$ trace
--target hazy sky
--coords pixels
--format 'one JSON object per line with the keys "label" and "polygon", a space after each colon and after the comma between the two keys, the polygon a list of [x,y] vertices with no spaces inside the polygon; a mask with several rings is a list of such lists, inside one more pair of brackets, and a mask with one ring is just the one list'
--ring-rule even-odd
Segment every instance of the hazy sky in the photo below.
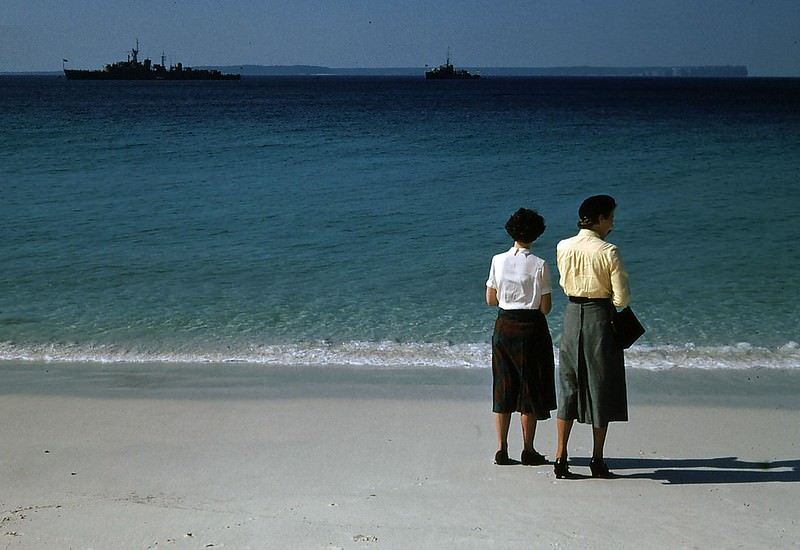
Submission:
{"label": "hazy sky", "polygon": [[442,63],[449,47],[453,63],[463,67],[639,66],[708,65],[747,65],[752,76],[800,76],[800,0],[0,0],[0,72],[59,70],[64,57],[72,68],[98,68],[109,62],[123,59],[139,39],[141,55],[159,61],[163,51],[169,63],[192,65],[262,64],[267,65],[311,64],[332,67],[419,67]]}

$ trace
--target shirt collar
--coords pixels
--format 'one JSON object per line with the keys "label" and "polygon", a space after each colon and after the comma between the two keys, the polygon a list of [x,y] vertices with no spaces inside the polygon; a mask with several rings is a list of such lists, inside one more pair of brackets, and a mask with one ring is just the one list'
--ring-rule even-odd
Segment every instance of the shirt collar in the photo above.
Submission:
{"label": "shirt collar", "polygon": [[509,251],[510,252],[515,255],[518,253],[522,253],[526,255],[532,254],[532,252],[531,248],[517,248],[516,246],[512,246]]}
{"label": "shirt collar", "polygon": [[583,228],[579,230],[579,235],[584,236],[594,237],[599,239],[604,240],[598,233],[590,229]]}

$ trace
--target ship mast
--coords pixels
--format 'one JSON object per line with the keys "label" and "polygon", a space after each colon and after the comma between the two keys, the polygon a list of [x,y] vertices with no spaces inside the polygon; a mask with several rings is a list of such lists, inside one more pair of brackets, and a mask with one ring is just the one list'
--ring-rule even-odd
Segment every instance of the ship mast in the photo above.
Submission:
{"label": "ship mast", "polygon": [[131,50],[132,60],[135,64],[136,63],[138,62],[139,44],[138,38],[137,37],[136,43],[136,47]]}

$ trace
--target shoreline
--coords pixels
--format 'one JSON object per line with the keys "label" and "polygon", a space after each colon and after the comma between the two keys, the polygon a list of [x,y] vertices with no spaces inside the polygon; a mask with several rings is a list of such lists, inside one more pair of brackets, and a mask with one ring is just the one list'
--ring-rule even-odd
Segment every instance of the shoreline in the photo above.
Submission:
{"label": "shoreline", "polygon": [[[383,397],[427,398],[442,395],[449,398],[490,399],[491,372],[490,368],[336,366],[328,365],[282,366],[241,363],[143,363],[38,362],[0,361],[0,372],[4,378],[0,394],[59,394],[183,398],[261,398],[312,396],[348,398]],[[678,405],[800,409],[800,368],[755,367],[744,369],[715,368],[711,369],[674,367],[667,369],[626,368],[629,405]]]}
{"label": "shoreline", "polygon": [[[767,369],[721,372],[629,371],[630,422],[611,425],[606,458],[617,480],[555,480],[551,467],[496,466],[492,463],[495,441],[489,393],[490,370],[454,369],[253,368],[247,365],[125,365],[1,364],[0,422],[0,542],[10,549],[59,548],[493,548],[518,544],[539,548],[702,548],[793,547],[800,538],[794,506],[800,475],[800,450],[795,433],[800,414],[796,371]],[[572,471],[587,475],[591,429],[576,423],[570,445]],[[535,446],[551,459],[556,439],[553,419],[539,423]],[[509,448],[515,458],[520,448],[519,419],[514,415]]]}

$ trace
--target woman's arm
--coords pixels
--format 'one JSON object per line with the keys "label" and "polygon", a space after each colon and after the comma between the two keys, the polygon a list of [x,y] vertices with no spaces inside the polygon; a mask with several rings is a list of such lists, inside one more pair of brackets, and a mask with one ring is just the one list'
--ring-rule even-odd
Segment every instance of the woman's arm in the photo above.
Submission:
{"label": "woman's arm", "polygon": [[498,306],[499,302],[497,298],[497,290],[490,287],[486,287],[486,301],[487,305],[492,306]]}
{"label": "woman's arm", "polygon": [[551,284],[550,281],[550,273],[548,264],[545,262],[542,269],[542,274],[541,287],[544,293],[542,294],[540,302],[539,310],[545,315],[549,314],[552,308]]}
{"label": "woman's arm", "polygon": [[549,314],[552,308],[552,298],[550,293],[542,294],[539,308],[541,312],[545,315]]}
{"label": "woman's arm", "polygon": [[627,273],[624,266],[621,255],[615,246],[609,254],[611,267],[610,280],[612,292],[612,302],[615,307],[620,308],[627,306],[630,302],[630,292]]}

